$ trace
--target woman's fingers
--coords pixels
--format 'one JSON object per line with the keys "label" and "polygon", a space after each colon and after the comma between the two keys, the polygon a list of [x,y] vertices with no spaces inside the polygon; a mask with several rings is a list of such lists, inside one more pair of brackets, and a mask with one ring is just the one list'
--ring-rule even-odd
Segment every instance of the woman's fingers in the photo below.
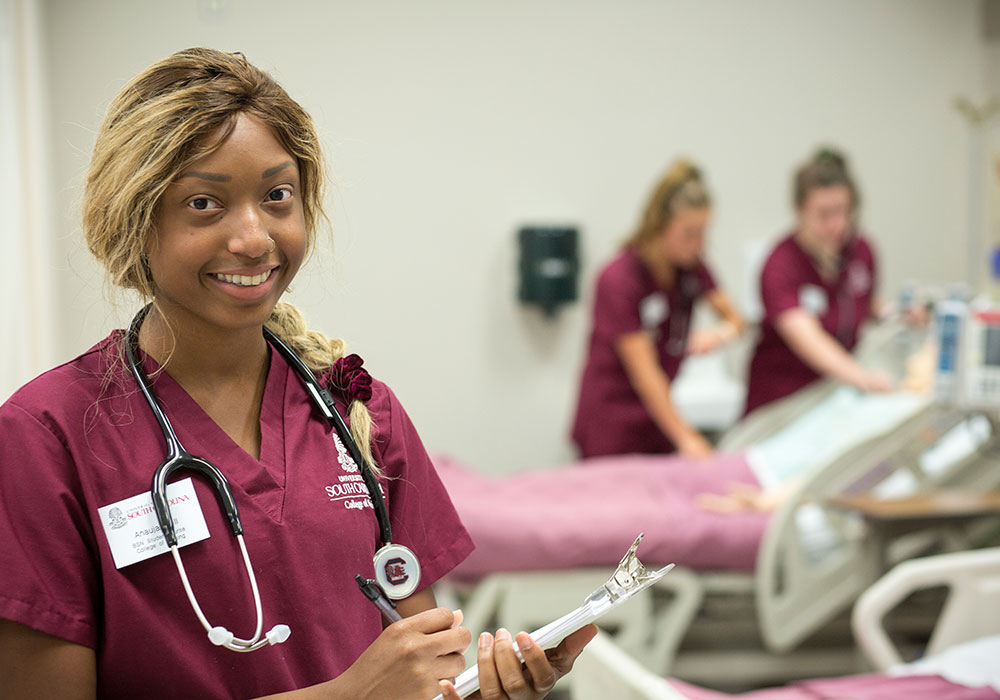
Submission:
{"label": "woman's fingers", "polygon": [[443,679],[439,684],[441,690],[441,694],[444,700],[461,700],[461,698],[452,682]]}
{"label": "woman's fingers", "polygon": [[[493,660],[503,693],[514,700],[530,697],[527,693],[530,689],[529,679],[523,671],[521,662],[514,650],[512,637],[506,629],[501,628],[496,634],[493,653]],[[488,698],[487,694],[483,693],[484,700]],[[505,697],[503,694],[495,697]]]}
{"label": "woman's fingers", "polygon": [[530,675],[531,685],[534,690],[543,695],[551,691],[558,679],[557,675],[545,653],[526,632],[521,632],[516,637],[518,645],[523,657],[526,669]]}
{"label": "woman's fingers", "polygon": [[566,638],[553,650],[546,652],[550,663],[560,676],[569,673],[576,659],[591,640],[596,636],[598,629],[596,625],[590,624],[578,630]]}
{"label": "woman's fingers", "polygon": [[[480,697],[484,700],[536,700],[545,696],[551,691],[558,679],[570,671],[575,661],[586,645],[597,633],[596,625],[588,625],[568,637],[557,647],[548,651],[542,650],[527,633],[522,632],[517,635],[517,642],[523,661],[514,650],[514,641],[508,631],[502,628],[497,631],[495,640],[489,633],[482,633],[478,645],[478,666],[480,686]],[[446,700],[455,700],[455,696],[441,692]]]}

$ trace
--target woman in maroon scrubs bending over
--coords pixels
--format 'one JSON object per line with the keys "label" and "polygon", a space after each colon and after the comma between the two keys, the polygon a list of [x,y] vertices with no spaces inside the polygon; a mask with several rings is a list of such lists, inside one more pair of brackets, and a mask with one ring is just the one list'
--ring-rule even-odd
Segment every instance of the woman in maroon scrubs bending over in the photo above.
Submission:
{"label": "woman in maroon scrubs bending over", "polygon": [[[743,321],[728,298],[717,286],[701,256],[712,203],[700,173],[692,164],[679,160],[655,187],[637,229],[626,241],[620,253],[604,267],[597,280],[593,311],[593,324],[572,435],[584,458],[602,455],[677,452],[700,458],[712,454],[711,444],[677,412],[669,390],[685,355],[711,352],[742,333]],[[689,333],[694,302],[703,297],[723,321],[717,327]]]}
{"label": "woman in maroon scrubs bending over", "polygon": [[887,391],[893,389],[890,376],[863,368],[851,355],[863,323],[877,314],[877,266],[873,247],[856,226],[855,217],[859,202],[858,192],[843,155],[824,148],[798,170],[794,180],[794,200],[797,216],[797,228],[778,243],[766,259],[759,282],[764,313],[760,338],[750,363],[746,413],[791,394],[821,377],[835,378],[865,391]]}

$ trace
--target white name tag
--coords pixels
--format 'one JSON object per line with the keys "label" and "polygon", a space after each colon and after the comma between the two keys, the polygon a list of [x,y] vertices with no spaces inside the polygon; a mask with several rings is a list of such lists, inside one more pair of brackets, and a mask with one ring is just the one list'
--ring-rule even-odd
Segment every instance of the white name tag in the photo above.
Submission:
{"label": "white name tag", "polygon": [[650,329],[655,328],[662,324],[669,314],[669,303],[666,295],[661,292],[655,292],[640,300],[639,313],[641,322],[644,329]]}
{"label": "white name tag", "polygon": [[815,285],[806,284],[799,288],[799,306],[817,317],[821,316],[826,313],[829,307],[828,299],[826,291],[822,288]]}
{"label": "white name tag", "polygon": [[[116,568],[120,569],[140,561],[168,552],[169,548],[161,531],[153,508],[151,494],[146,492],[97,509],[112,552]],[[179,548],[211,537],[190,476],[180,481],[167,485],[167,496],[170,504]]]}

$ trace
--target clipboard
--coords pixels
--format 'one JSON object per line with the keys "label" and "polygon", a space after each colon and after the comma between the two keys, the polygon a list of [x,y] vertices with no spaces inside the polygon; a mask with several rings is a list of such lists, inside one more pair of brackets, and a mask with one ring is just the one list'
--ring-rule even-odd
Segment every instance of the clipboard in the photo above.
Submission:
{"label": "clipboard", "polygon": [[[660,579],[673,568],[674,563],[651,572],[636,557],[635,552],[645,533],[640,533],[622,559],[612,575],[603,585],[587,596],[581,606],[531,633],[532,639],[544,650],[556,647],[563,639],[584,626],[595,621],[610,610],[628,600]],[[454,684],[459,695],[464,698],[479,689],[478,666],[473,664],[457,677]],[[524,660],[515,641],[514,649],[519,659]],[[432,700],[443,700],[443,695],[439,694]]]}

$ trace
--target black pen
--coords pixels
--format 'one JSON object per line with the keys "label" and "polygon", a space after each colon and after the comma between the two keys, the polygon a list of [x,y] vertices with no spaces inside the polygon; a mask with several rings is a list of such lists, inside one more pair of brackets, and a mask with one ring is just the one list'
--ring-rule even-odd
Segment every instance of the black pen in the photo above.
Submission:
{"label": "black pen", "polygon": [[376,580],[372,579],[367,579],[357,574],[355,578],[361,590],[366,597],[375,604],[382,614],[390,623],[398,621],[402,619],[401,615],[397,612],[395,603],[387,598],[383,590]]}

